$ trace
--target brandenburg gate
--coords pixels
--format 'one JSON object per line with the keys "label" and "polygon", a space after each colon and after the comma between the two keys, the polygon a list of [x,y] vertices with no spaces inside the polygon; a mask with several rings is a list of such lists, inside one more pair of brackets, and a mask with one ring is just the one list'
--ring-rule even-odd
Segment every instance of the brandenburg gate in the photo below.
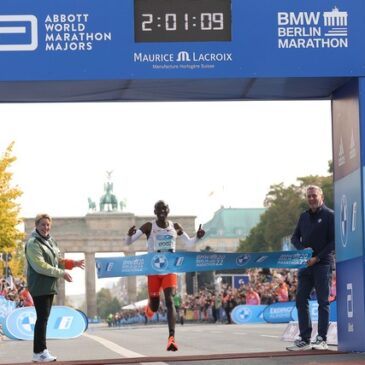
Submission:
{"label": "brandenburg gate", "polygon": [[[96,210],[96,204],[89,199],[89,212],[83,217],[52,217],[52,235],[57,241],[62,254],[71,253],[83,253],[85,257],[86,312],[89,318],[97,315],[96,296],[96,274],[95,253],[107,253],[118,252],[125,255],[134,255],[138,252],[146,251],[146,241],[144,236],[132,245],[127,246],[125,242],[125,237],[129,228],[134,225],[138,228],[147,221],[153,220],[155,216],[137,216],[132,213],[123,212],[124,204],[115,204],[116,199],[112,192],[112,184],[109,180],[104,186],[105,194],[101,197],[99,206],[100,210]],[[170,220],[179,222],[184,228],[189,235],[193,235],[195,231],[195,216],[171,216]],[[130,303],[136,301],[137,293],[136,277],[127,277],[127,292]],[[65,284],[63,280],[59,280],[59,295],[55,297],[57,305],[64,305],[65,301]],[[24,219],[26,237],[28,237],[34,228],[34,217]],[[185,250],[185,247],[177,247],[178,250]],[[153,211],[153,205],[150,210]]]}

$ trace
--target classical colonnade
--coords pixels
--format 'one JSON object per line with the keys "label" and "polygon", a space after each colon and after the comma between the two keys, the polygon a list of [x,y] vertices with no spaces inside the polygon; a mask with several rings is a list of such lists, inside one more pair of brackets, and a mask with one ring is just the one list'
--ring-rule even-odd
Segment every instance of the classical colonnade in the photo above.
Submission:
{"label": "classical colonnade", "polygon": [[[96,300],[96,276],[95,253],[104,253],[119,252],[125,255],[133,255],[137,252],[145,251],[145,239],[140,239],[130,246],[126,246],[125,241],[125,235],[129,228],[134,225],[137,227],[141,226],[144,222],[153,220],[154,216],[136,216],[132,213],[110,212],[95,212],[82,217],[53,217],[51,234],[56,239],[63,254],[70,253],[83,253],[85,258],[85,278],[86,300],[86,312],[89,317],[94,317],[97,313]],[[195,216],[174,216],[169,219],[179,222],[190,235],[194,234],[195,230]],[[136,277],[127,277],[127,289],[129,301],[132,302],[136,301],[137,293]],[[59,293],[56,298],[56,302],[59,306],[65,304],[65,284],[63,280],[59,280]],[[34,218],[24,218],[24,224],[27,238],[34,228]]]}

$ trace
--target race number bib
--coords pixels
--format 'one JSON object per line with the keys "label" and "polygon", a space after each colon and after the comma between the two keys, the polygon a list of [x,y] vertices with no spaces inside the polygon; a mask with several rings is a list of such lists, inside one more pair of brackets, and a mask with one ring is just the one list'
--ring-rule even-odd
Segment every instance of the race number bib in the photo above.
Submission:
{"label": "race number bib", "polygon": [[155,251],[160,251],[173,250],[174,248],[174,237],[172,234],[168,234],[164,233],[165,234],[156,234],[155,239]]}

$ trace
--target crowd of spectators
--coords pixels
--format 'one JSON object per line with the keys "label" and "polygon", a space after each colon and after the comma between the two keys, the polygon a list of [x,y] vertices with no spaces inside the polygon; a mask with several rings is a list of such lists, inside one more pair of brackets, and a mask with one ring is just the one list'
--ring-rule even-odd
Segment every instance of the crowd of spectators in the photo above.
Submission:
{"label": "crowd of spectators", "polygon": [[[181,299],[181,306],[177,308],[178,320],[183,316],[185,320],[205,322],[232,323],[230,314],[234,307],[241,304],[252,305],[268,305],[277,302],[295,301],[295,296],[297,285],[297,270],[292,270],[284,269],[280,270],[258,269],[252,269],[247,272],[248,281],[244,282],[237,288],[232,287],[231,283],[226,283],[222,282],[213,289],[203,288],[195,295],[184,294]],[[122,310],[114,314],[110,314],[107,320],[109,326],[120,326],[126,323],[130,323],[135,321],[148,323],[146,317],[145,319],[143,308],[136,308],[134,309]],[[154,320],[159,321],[164,320],[166,316],[166,309],[162,300],[161,305]],[[332,284],[330,302],[336,299],[336,277],[334,273]],[[315,292],[313,292],[310,298],[315,299]]]}
{"label": "crowd of spectators", "polygon": [[[19,279],[15,279],[11,276],[6,277],[0,277],[0,298],[3,298],[8,301],[14,302],[16,308],[28,306],[33,306],[33,300],[27,288],[24,280]],[[0,340],[4,338],[4,336],[1,323],[0,324]]]}
{"label": "crowd of spectators", "polygon": [[4,297],[6,300],[15,301],[17,307],[33,306],[33,300],[27,288],[24,280],[18,279],[14,279],[10,276],[6,278],[1,276],[0,280],[0,296]]}

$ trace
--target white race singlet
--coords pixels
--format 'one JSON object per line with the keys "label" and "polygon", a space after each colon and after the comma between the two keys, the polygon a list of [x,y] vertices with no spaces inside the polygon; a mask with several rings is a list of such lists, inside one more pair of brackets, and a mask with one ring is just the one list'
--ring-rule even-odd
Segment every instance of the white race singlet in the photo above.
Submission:
{"label": "white race singlet", "polygon": [[168,228],[161,228],[157,225],[156,221],[153,221],[150,235],[147,241],[148,252],[159,252],[170,251],[175,252],[176,248],[176,243],[177,233],[172,222],[168,221]]}

